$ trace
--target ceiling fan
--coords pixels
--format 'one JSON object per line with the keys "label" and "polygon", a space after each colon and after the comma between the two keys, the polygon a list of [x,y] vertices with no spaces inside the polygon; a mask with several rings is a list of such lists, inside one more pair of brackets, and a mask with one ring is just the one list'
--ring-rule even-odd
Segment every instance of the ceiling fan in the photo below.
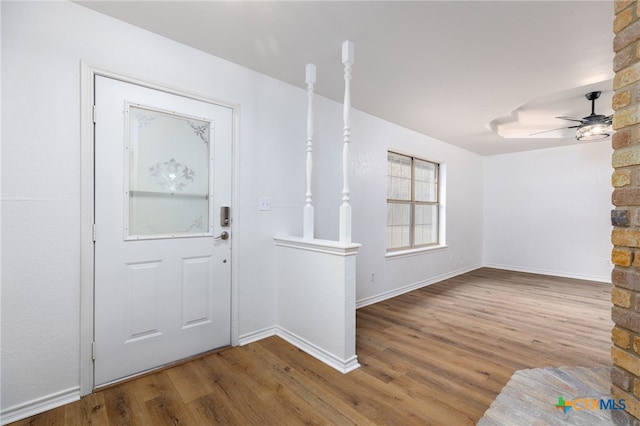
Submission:
{"label": "ceiling fan", "polygon": [[564,129],[569,129],[576,128],[576,139],[581,141],[586,140],[593,140],[602,139],[610,136],[613,132],[611,125],[613,115],[607,116],[595,114],[595,100],[600,97],[601,93],[600,91],[593,91],[595,92],[590,92],[585,95],[586,99],[592,102],[591,114],[583,118],[576,118],[564,116],[556,117],[555,118],[581,123],[576,125],[534,133],[531,135],[534,135]]}

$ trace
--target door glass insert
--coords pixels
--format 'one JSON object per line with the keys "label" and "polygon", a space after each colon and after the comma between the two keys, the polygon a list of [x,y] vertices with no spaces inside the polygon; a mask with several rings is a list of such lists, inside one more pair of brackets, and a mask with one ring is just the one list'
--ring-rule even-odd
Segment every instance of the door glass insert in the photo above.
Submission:
{"label": "door glass insert", "polygon": [[125,238],[129,239],[174,237],[207,235],[211,234],[211,207],[209,190],[211,173],[210,136],[211,123],[205,120],[143,107],[130,105],[128,117],[129,121],[128,156],[128,173],[125,208],[127,208],[125,224]]}

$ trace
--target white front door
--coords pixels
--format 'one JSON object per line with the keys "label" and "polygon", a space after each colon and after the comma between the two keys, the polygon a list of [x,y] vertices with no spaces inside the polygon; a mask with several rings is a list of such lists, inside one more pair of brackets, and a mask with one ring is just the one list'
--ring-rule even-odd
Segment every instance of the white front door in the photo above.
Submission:
{"label": "white front door", "polygon": [[231,240],[220,238],[221,233],[231,234],[230,217],[227,225],[219,212],[231,203],[231,179],[233,112],[231,108],[140,86],[96,75],[95,88],[96,112],[95,145],[95,387],[100,386],[194,355],[231,344]]}

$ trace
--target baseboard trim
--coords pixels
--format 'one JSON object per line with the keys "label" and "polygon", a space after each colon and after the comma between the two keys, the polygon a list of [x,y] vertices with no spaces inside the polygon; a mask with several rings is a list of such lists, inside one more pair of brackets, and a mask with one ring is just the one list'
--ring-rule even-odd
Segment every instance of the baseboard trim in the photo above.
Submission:
{"label": "baseboard trim", "polygon": [[473,265],[424,280],[419,281],[400,288],[399,288],[362,299],[356,302],[356,309],[357,309],[401,295],[444,280],[481,268],[484,265],[479,264]]}
{"label": "baseboard trim", "polygon": [[277,334],[277,326],[267,327],[256,331],[239,336],[238,342],[241,347],[247,344],[251,343],[273,336]]}
{"label": "baseboard trim", "polygon": [[10,423],[48,411],[66,404],[80,400],[80,387],[77,386],[29,401],[3,410],[0,416],[0,424],[4,425]]}
{"label": "baseboard trim", "polygon": [[491,263],[487,263],[482,266],[484,267],[519,272],[529,273],[575,279],[600,282],[611,284],[611,277],[609,276],[604,277],[585,274],[580,274],[568,272],[543,269],[536,268],[532,268],[509,265]]}
{"label": "baseboard trim", "polygon": [[281,338],[294,346],[344,374],[359,368],[360,366],[355,355],[349,359],[343,360],[321,348],[289,331],[279,326],[272,326],[254,332],[248,333],[239,337],[239,342],[240,346],[246,345],[275,335]]}
{"label": "baseboard trim", "polygon": [[293,333],[278,326],[276,335],[294,346],[344,374],[348,373],[360,367],[360,365],[357,360],[357,356],[355,355],[347,359],[342,359]]}

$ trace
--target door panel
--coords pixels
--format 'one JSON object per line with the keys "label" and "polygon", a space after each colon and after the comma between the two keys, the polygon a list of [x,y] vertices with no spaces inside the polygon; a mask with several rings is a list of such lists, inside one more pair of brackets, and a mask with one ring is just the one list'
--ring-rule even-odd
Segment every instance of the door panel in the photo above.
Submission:
{"label": "door panel", "polygon": [[212,278],[210,275],[212,268],[212,257],[203,257],[188,259],[183,259],[182,276],[182,328],[199,326],[211,322],[211,309],[209,301],[210,297],[208,283],[212,282]]}
{"label": "door panel", "polygon": [[160,265],[160,261],[153,261],[134,264],[126,264],[127,268],[127,281],[125,287],[125,298],[124,305],[126,310],[124,319],[128,332],[125,342],[131,342],[148,338],[154,337],[160,334],[158,323],[158,304],[156,303],[158,299],[158,269]]}
{"label": "door panel", "polygon": [[230,227],[222,228],[216,219],[221,207],[231,205],[231,163],[233,116],[230,108],[98,76],[96,80],[95,175],[95,383],[96,387],[200,353],[230,344],[231,266],[231,241],[214,238],[223,231],[230,232]]}

